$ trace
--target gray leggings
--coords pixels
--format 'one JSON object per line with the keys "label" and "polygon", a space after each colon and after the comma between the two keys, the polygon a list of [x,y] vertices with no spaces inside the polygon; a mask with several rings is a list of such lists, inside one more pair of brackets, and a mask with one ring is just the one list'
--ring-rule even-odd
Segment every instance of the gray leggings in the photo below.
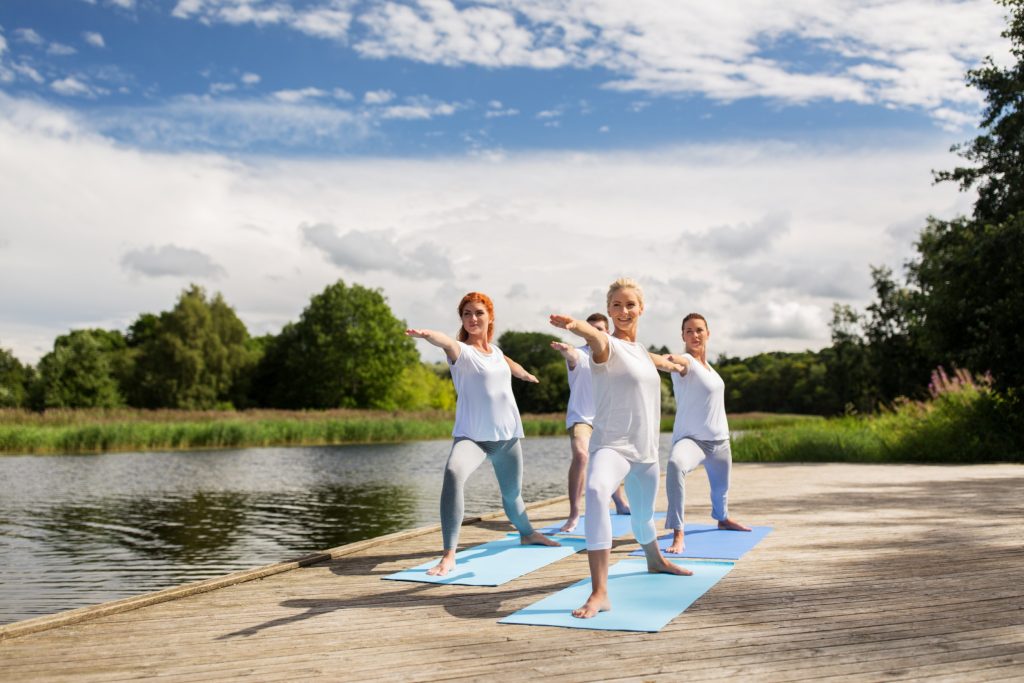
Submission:
{"label": "gray leggings", "polygon": [[457,548],[459,533],[464,514],[464,485],[469,476],[487,459],[491,461],[501,492],[503,508],[508,518],[523,537],[535,532],[529,521],[521,494],[523,463],[522,453],[518,438],[501,441],[474,441],[467,438],[455,438],[445,469],[440,504],[443,541],[445,550]]}
{"label": "gray leggings", "polygon": [[721,522],[728,517],[727,502],[731,469],[731,448],[729,440],[713,441],[698,440],[687,437],[679,440],[673,444],[666,472],[666,490],[668,505],[665,529],[684,529],[685,476],[703,463],[709,479],[712,510],[712,517]]}

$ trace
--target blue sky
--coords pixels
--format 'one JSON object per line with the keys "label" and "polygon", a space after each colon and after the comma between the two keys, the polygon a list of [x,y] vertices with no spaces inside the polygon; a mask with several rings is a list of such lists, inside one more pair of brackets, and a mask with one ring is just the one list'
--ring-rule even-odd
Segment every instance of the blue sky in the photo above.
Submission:
{"label": "blue sky", "polygon": [[948,145],[971,137],[981,102],[963,83],[963,72],[987,55],[1006,60],[1001,9],[994,2],[922,0],[704,3],[667,1],[532,0],[351,2],[347,0],[3,0],[0,11],[0,194],[7,216],[0,225],[0,288],[27,292],[0,305],[0,345],[33,362],[71,327],[124,327],[140,312],[166,309],[189,281],[223,292],[255,334],[275,330],[296,317],[311,295],[338,278],[383,288],[398,314],[416,326],[450,328],[450,308],[467,289],[490,291],[507,327],[543,330],[546,309],[582,314],[599,307],[605,281],[630,273],[650,287],[649,342],[675,344],[678,316],[700,308],[713,322],[719,352],[815,348],[827,344],[831,303],[866,304],[871,263],[900,267],[927,215],[950,216],[969,209],[970,198],[931,184],[931,170],[956,164]]}

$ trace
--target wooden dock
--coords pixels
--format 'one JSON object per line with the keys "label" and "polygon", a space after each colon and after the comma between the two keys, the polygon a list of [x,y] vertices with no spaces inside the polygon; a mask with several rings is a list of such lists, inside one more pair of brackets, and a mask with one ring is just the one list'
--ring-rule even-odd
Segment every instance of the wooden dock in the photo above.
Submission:
{"label": "wooden dock", "polygon": [[[347,546],[295,563],[263,570],[259,579],[236,582],[245,576],[74,613],[78,623],[26,633],[58,623],[67,616],[0,627],[0,681],[112,681],[158,678],[171,681],[248,680],[426,681],[431,680],[690,681],[903,680],[983,681],[1024,680],[1024,465],[957,466],[737,464],[730,499],[732,516],[748,523],[773,526],[775,530],[720,582],[658,634],[646,634],[503,625],[497,620],[587,575],[584,552],[494,589],[381,581],[379,577],[437,556],[440,539],[437,530],[407,532]],[[701,470],[688,478],[688,521],[708,521],[707,479]],[[498,538],[511,527],[500,515],[463,528],[463,547]],[[533,521],[560,521],[568,505],[561,499],[532,507]],[[622,541],[614,550],[613,562],[636,546]]]}

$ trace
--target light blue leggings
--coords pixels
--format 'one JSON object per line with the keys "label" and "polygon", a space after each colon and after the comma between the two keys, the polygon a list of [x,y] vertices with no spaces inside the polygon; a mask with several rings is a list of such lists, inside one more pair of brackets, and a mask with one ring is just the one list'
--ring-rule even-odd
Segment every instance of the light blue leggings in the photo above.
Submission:
{"label": "light blue leggings", "polygon": [[689,438],[683,438],[673,444],[666,472],[666,490],[668,505],[665,525],[666,529],[680,530],[684,529],[685,476],[703,463],[709,479],[712,510],[712,518],[719,521],[727,520],[728,514],[727,502],[732,462],[730,440],[706,441]]}
{"label": "light blue leggings", "polygon": [[518,438],[501,441],[474,441],[467,438],[455,438],[445,469],[440,504],[443,541],[445,550],[457,548],[459,532],[464,515],[464,486],[467,479],[486,459],[490,459],[500,488],[503,508],[508,518],[523,537],[534,532],[525,510],[525,506],[521,493],[523,465],[522,453]]}

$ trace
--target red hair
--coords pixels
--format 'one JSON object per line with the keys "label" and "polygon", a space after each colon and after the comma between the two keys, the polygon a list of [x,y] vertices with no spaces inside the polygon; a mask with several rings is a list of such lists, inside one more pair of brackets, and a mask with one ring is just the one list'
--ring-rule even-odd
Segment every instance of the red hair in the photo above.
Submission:
{"label": "red hair", "polygon": [[[458,310],[460,318],[463,314],[464,307],[469,303],[481,303],[487,311],[490,318],[487,333],[487,342],[493,341],[494,331],[494,308],[493,301],[486,294],[474,291],[466,294],[461,300],[458,306]],[[465,342],[469,336],[464,327],[461,325],[457,337],[458,341]]]}

